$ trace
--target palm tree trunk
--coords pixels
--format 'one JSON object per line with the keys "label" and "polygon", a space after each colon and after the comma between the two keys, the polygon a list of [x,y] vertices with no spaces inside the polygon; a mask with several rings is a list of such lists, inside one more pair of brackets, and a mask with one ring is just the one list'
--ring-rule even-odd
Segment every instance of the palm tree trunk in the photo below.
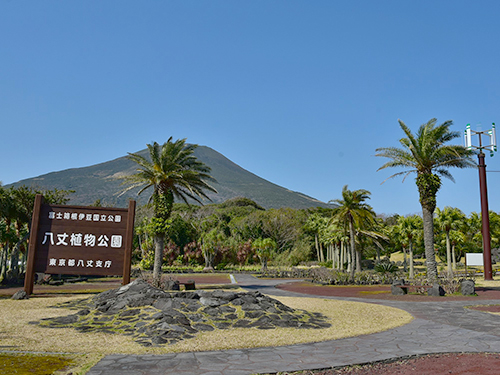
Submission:
{"label": "palm tree trunk", "polygon": [[321,260],[320,255],[320,251],[318,241],[319,243],[318,239],[318,235],[316,232],[315,237],[315,246],[317,253],[317,258],[319,263]]}
{"label": "palm tree trunk", "polygon": [[433,233],[433,212],[423,205],[422,204],[423,221],[424,237],[424,241],[426,260],[427,276],[430,282],[436,282],[438,278],[437,265],[435,258],[434,240]]}
{"label": "palm tree trunk", "polygon": [[411,240],[409,243],[409,278],[412,279],[414,278],[414,269],[413,252],[413,248]]}
{"label": "palm tree trunk", "polygon": [[452,277],[453,273],[451,259],[451,249],[450,236],[449,231],[447,231],[445,232],[446,240],[446,250],[447,250],[446,254],[447,258],[447,273],[449,277]]}
{"label": "palm tree trunk", "polygon": [[454,243],[452,246],[452,252],[451,250],[452,258],[452,262],[453,270],[455,270],[456,272],[457,267],[456,262],[455,245]]}
{"label": "palm tree trunk", "polygon": [[341,241],[340,258],[340,263],[339,268],[342,270],[344,270],[345,258],[345,246],[344,241]]}
{"label": "palm tree trunk", "polygon": [[403,271],[406,272],[407,270],[407,254],[406,249],[403,245],[403,252],[404,256],[403,265]]}
{"label": "palm tree trunk", "polygon": [[19,271],[19,246],[16,244],[13,248],[10,255],[10,263],[8,271],[9,275],[9,278],[16,279],[17,279]]}
{"label": "palm tree trunk", "polygon": [[163,257],[165,234],[156,234],[154,239],[155,249],[154,261],[153,276],[153,285],[160,288],[161,281],[161,277],[162,269],[161,271]]}
{"label": "palm tree trunk", "polygon": [[362,257],[362,253],[360,249],[356,249],[356,272],[361,272],[362,270],[361,261]]}
{"label": "palm tree trunk", "polygon": [[354,265],[356,254],[355,246],[354,229],[353,222],[352,218],[350,218],[349,223],[350,240],[351,260],[350,279],[353,283],[354,279],[354,271],[355,273]]}
{"label": "palm tree trunk", "polygon": [[6,278],[7,268],[7,263],[8,253],[7,255],[8,247],[8,243],[7,243],[0,253],[0,283],[4,282],[5,278]]}
{"label": "palm tree trunk", "polygon": [[261,272],[265,273],[267,270],[267,261],[268,263],[267,257],[263,257],[262,261]]}
{"label": "palm tree trunk", "polygon": [[350,248],[350,244],[348,243],[346,243],[346,252],[345,254],[347,266],[346,265],[346,270],[350,275],[352,264],[352,254]]}

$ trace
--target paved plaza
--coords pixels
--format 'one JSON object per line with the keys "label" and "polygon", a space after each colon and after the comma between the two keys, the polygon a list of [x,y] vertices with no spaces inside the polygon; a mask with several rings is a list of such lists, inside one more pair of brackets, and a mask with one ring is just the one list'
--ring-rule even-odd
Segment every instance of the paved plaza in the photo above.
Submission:
{"label": "paved plaza", "polygon": [[[216,375],[242,375],[329,368],[339,366],[350,365],[420,354],[452,352],[500,352],[500,316],[463,308],[472,301],[407,302],[388,300],[375,300],[355,298],[327,297],[319,297],[380,304],[399,308],[412,314],[415,319],[409,324],[379,333],[317,343],[293,345],[289,346],[204,352],[183,353],[159,355],[110,355],[105,357],[90,370],[86,375],[161,375],[165,374]],[[274,288],[284,280],[261,280],[249,275],[235,275],[236,280],[240,286],[248,290],[257,290],[269,295],[292,296],[305,296],[300,294]],[[478,298],[472,304],[500,304],[500,300],[492,300],[482,301]]]}

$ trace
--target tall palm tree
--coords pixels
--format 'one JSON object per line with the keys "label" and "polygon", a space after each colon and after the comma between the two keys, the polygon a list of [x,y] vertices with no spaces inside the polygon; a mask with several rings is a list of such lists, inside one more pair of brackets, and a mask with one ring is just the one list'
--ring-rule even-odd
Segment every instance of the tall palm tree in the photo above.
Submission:
{"label": "tall palm tree", "polygon": [[457,229],[460,224],[464,222],[466,217],[461,210],[447,206],[442,211],[437,207],[436,214],[436,225],[439,230],[444,231],[446,240],[446,248],[447,270],[448,276],[452,276],[453,272],[452,263],[456,263],[451,258],[455,256],[452,252],[451,246],[450,233],[452,229]]}
{"label": "tall palm tree", "polygon": [[197,145],[192,144],[186,145],[186,139],[173,141],[171,136],[162,146],[156,142],[147,145],[149,152],[149,159],[135,153],[129,153],[127,158],[138,164],[137,173],[123,177],[125,183],[130,185],[124,192],[137,187],[142,187],[138,194],[142,193],[152,186],[153,190],[148,202],[153,205],[153,217],[152,222],[154,229],[155,255],[153,273],[153,282],[158,286],[161,279],[161,268],[164,245],[165,235],[175,199],[179,199],[189,204],[188,200],[193,200],[201,204],[201,197],[210,200],[205,191],[218,192],[206,181],[215,181],[210,174],[211,169],[193,155]]}
{"label": "tall palm tree", "polygon": [[422,220],[420,216],[416,215],[404,217],[398,217],[398,223],[397,227],[400,234],[402,238],[404,238],[408,245],[409,251],[409,258],[410,262],[409,273],[409,278],[412,279],[414,278],[413,245],[415,240],[422,228]]}
{"label": "tall palm tree", "polygon": [[427,272],[428,278],[432,281],[437,280],[437,265],[435,259],[433,231],[433,214],[436,207],[436,195],[441,185],[441,176],[454,180],[448,169],[453,167],[458,168],[477,167],[471,156],[473,152],[460,145],[450,145],[446,143],[460,136],[459,132],[451,132],[449,129],[453,121],[447,121],[440,125],[436,125],[436,119],[431,119],[427,123],[422,124],[414,136],[405,123],[398,119],[401,128],[407,137],[399,139],[403,148],[391,147],[376,149],[376,156],[385,157],[391,159],[377,170],[393,167],[401,167],[407,169],[390,176],[389,178],[405,174],[403,181],[411,173],[417,173],[416,182],[418,188],[423,217],[424,238]]}
{"label": "tall palm tree", "polygon": [[[361,271],[361,255],[360,251],[356,251],[355,240],[355,228],[360,228],[367,223],[373,223],[375,220],[375,214],[371,206],[364,202],[370,198],[371,193],[367,190],[361,189],[353,191],[349,190],[348,185],[344,185],[342,192],[342,199],[331,200],[330,203],[334,203],[338,205],[338,207],[334,209],[333,214],[338,221],[346,223],[349,229],[351,260],[355,259],[356,269],[357,272]],[[351,281],[354,280],[354,266],[351,266]]]}
{"label": "tall palm tree", "polygon": [[472,212],[462,225],[461,230],[465,237],[464,247],[465,253],[469,252],[470,253],[480,252],[482,247],[482,220],[481,215],[476,212]]}
{"label": "tall palm tree", "polygon": [[327,219],[321,216],[317,213],[312,213],[308,218],[303,228],[308,232],[314,234],[315,242],[315,247],[317,255],[318,262],[324,262],[324,255],[322,246],[322,242],[319,240],[320,234],[327,226]]}

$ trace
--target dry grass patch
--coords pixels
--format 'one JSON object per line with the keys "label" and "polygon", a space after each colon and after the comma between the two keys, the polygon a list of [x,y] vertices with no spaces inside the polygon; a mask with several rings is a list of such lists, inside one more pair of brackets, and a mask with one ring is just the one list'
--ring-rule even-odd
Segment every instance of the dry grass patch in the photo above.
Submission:
{"label": "dry grass patch", "polygon": [[83,296],[73,296],[71,297],[33,298],[27,300],[15,301],[8,299],[0,300],[0,337],[3,349],[23,351],[66,353],[82,353],[94,355],[93,360],[102,355],[115,353],[136,354],[158,354],[171,352],[196,351],[287,345],[308,342],[313,342],[337,339],[382,331],[409,323],[412,319],[411,315],[402,310],[374,304],[313,298],[301,298],[283,297],[275,298],[292,308],[321,313],[327,317],[332,324],[331,328],[317,329],[306,329],[286,328],[267,330],[259,330],[255,328],[243,328],[203,332],[192,339],[183,341],[173,345],[156,348],[143,347],[127,336],[92,332],[79,332],[71,328],[50,329],[28,323],[38,319],[70,315],[71,311],[59,308],[51,308],[56,304],[80,298]]}
{"label": "dry grass patch", "polygon": [[493,276],[493,280],[487,280],[476,278],[475,281],[475,285],[478,286],[483,287],[496,288],[496,287],[500,288],[500,277],[498,276],[494,277]]}
{"label": "dry grass patch", "polygon": [[374,304],[326,299],[315,298],[273,297],[290,307],[320,313],[327,317],[332,326],[328,328],[316,329],[283,328],[268,330],[259,330],[255,328],[235,328],[227,330],[217,330],[209,332],[202,332],[193,339],[184,341],[172,346],[172,351],[195,351],[220,350],[259,347],[280,346],[312,342],[317,342],[338,339],[383,331],[409,323],[414,318],[408,313],[399,309]]}

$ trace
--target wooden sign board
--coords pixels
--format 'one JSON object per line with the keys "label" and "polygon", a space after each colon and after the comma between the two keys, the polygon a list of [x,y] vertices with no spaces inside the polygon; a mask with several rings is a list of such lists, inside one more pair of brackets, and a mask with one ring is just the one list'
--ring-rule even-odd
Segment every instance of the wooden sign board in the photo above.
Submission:
{"label": "wooden sign board", "polygon": [[27,294],[31,294],[33,290],[34,272],[50,274],[79,275],[96,275],[103,276],[116,275],[123,276],[123,284],[130,283],[131,256],[135,208],[135,201],[130,201],[128,209],[58,205],[44,204],[42,195],[36,195],[28,253],[28,261],[25,282],[25,290]]}

